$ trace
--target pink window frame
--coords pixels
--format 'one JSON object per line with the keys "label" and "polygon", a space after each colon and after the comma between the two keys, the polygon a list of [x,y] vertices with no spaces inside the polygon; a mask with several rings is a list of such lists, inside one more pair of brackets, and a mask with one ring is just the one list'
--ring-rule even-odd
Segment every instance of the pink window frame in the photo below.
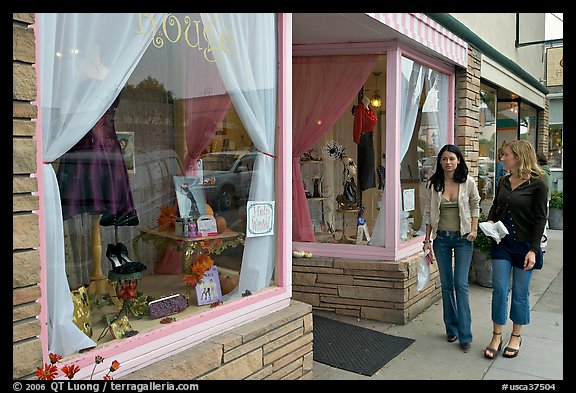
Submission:
{"label": "pink window frame", "polygon": [[[290,305],[292,283],[291,276],[292,239],[291,226],[292,211],[291,190],[291,162],[292,140],[291,130],[292,90],[292,14],[277,14],[277,28],[278,84],[277,95],[278,111],[277,132],[276,205],[277,209],[276,278],[277,286],[267,288],[248,297],[243,297],[203,312],[130,338],[112,342],[61,362],[61,366],[75,364],[81,368],[75,379],[86,379],[90,377],[95,356],[118,360],[123,366],[114,374],[117,378],[191,347],[211,337],[253,320],[265,317]],[[34,174],[38,181],[39,210],[34,212],[39,216],[40,255],[41,263],[40,299],[41,310],[38,317],[42,322],[40,338],[44,362],[49,364],[46,283],[46,235],[44,223],[44,192],[42,170]],[[43,165],[41,128],[42,124],[41,110],[38,110],[35,138],[37,145],[36,159],[38,169]],[[40,108],[40,89],[39,64],[35,64],[37,88],[37,100],[31,103]],[[39,57],[37,24],[29,26],[35,30],[36,44],[36,59]],[[101,379],[102,375],[95,373],[95,379]]]}
{"label": "pink window frame", "polygon": [[[386,120],[386,141],[394,141],[399,139],[400,131],[401,74],[401,57],[403,56],[446,75],[448,79],[448,114],[454,114],[455,98],[454,94],[455,84],[455,70],[453,66],[420,53],[412,48],[398,41],[389,42],[318,45],[307,45],[297,48],[297,54],[302,55],[332,55],[387,53]],[[387,234],[385,247],[379,247],[349,244],[332,244],[292,241],[294,249],[303,250],[311,252],[316,256],[346,258],[350,259],[396,261],[419,252],[423,235],[401,244],[399,238],[400,222],[397,214],[388,214],[385,225]],[[386,147],[387,164],[386,169],[386,179],[395,179],[386,193],[386,206],[391,207],[390,211],[398,212],[400,208],[400,180],[399,143],[388,143]],[[448,115],[448,130],[454,130],[454,116]],[[447,143],[454,143],[454,132],[448,132]],[[396,99],[387,99],[394,96]]]}

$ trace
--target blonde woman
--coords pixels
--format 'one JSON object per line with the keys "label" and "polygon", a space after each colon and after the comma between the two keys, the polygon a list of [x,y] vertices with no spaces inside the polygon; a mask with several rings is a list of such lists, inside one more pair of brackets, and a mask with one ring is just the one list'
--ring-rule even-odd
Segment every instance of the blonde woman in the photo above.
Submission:
{"label": "blonde woman", "polygon": [[522,341],[521,327],[530,323],[529,287],[533,269],[541,269],[543,261],[540,245],[546,222],[547,204],[547,187],[543,179],[543,173],[538,164],[536,153],[532,145],[524,140],[515,140],[507,145],[501,160],[510,174],[502,177],[488,216],[488,222],[502,221],[510,232],[498,244],[492,242],[491,254],[493,271],[492,282],[492,300],[491,313],[493,324],[493,334],[491,342],[485,350],[484,356],[489,359],[493,359],[501,349],[503,340],[502,333],[508,318],[508,299],[511,288],[511,303],[509,316],[513,324],[511,336],[503,352],[504,357],[513,358],[518,355]]}

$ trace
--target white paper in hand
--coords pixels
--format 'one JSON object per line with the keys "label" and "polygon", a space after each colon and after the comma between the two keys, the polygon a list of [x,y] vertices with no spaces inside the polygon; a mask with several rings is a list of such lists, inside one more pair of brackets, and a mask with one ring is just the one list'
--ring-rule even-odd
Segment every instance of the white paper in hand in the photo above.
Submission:
{"label": "white paper in hand", "polygon": [[505,226],[501,221],[494,222],[496,223],[483,222],[479,224],[480,228],[486,236],[493,238],[498,245],[502,238],[506,236],[509,232]]}
{"label": "white paper in hand", "polygon": [[426,255],[431,252],[428,248],[424,253],[424,255],[421,259],[419,263],[418,271],[417,284],[417,289],[420,293],[420,291],[425,288],[430,280],[430,267]]}

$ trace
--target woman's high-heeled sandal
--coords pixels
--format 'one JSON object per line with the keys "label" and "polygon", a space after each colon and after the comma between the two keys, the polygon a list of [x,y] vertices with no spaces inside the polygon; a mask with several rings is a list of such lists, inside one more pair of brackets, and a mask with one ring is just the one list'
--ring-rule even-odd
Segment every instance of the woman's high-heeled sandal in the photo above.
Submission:
{"label": "woman's high-heeled sandal", "polygon": [[506,347],[503,352],[503,357],[508,358],[515,358],[518,354],[522,343],[522,339],[521,335],[517,335],[512,333],[511,336],[518,337],[519,339],[519,347],[518,349],[509,347],[509,346]]}
{"label": "woman's high-heeled sandal", "polygon": [[[502,337],[500,337],[500,342],[497,348],[489,347],[491,346],[486,347],[484,352],[484,356],[489,359],[494,359],[501,349],[502,345]],[[497,333],[493,331],[493,335],[500,336],[501,336],[501,333]]]}
{"label": "woman's high-heeled sandal", "polygon": [[115,270],[121,266],[122,265],[122,261],[121,259],[117,254],[116,250],[116,246],[112,244],[108,244],[108,247],[105,254],[107,258],[108,258],[112,265],[112,269]]}

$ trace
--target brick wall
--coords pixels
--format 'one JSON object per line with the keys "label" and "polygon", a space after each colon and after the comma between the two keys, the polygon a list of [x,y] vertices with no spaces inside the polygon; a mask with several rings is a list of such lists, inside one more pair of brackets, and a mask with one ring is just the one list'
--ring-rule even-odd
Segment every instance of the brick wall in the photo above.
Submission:
{"label": "brick wall", "polygon": [[481,54],[477,49],[470,45],[468,51],[468,68],[464,69],[459,67],[456,68],[456,121],[455,144],[459,147],[463,154],[465,161],[469,167],[470,175],[477,179],[478,173],[479,147],[479,122],[480,92],[481,60]]}
{"label": "brick wall", "polygon": [[128,380],[214,380],[281,380],[312,379],[313,355],[313,323],[310,305],[293,300],[290,306],[263,318],[209,339],[187,350],[120,378]]}
{"label": "brick wall", "polygon": [[36,173],[36,143],[33,137],[35,132],[37,109],[31,102],[36,100],[36,73],[33,65],[35,61],[35,48],[34,31],[28,26],[34,23],[34,13],[13,13],[13,20],[13,378],[19,378],[31,375],[42,362],[42,352],[39,338],[41,323],[37,317],[40,312],[40,306],[37,300],[40,296],[40,289],[38,285],[40,281],[39,230],[38,216],[32,212],[40,207],[38,196],[31,194],[38,191],[37,180],[29,175]]}
{"label": "brick wall", "polygon": [[419,293],[416,288],[419,262],[424,253],[419,253],[399,261],[368,261],[331,258],[293,258],[293,298],[311,304],[314,309],[329,311],[339,314],[393,323],[404,324],[413,318],[441,298],[440,280],[436,264],[432,265],[430,283]]}

